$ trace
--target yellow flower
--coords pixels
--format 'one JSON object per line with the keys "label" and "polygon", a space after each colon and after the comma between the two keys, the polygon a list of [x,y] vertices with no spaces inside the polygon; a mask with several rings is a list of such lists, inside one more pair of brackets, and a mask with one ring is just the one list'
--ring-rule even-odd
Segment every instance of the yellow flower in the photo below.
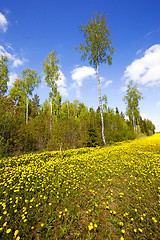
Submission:
{"label": "yellow flower", "polygon": [[44,225],[44,223],[41,223],[41,227],[45,226]]}
{"label": "yellow flower", "polygon": [[89,226],[88,224],[89,231],[91,231],[94,227],[93,228],[93,223],[91,222]]}
{"label": "yellow flower", "polygon": [[121,231],[124,235],[125,231],[123,228]]}
{"label": "yellow flower", "polygon": [[155,217],[152,217],[152,220],[156,223],[157,223],[157,219],[156,221]]}
{"label": "yellow flower", "polygon": [[11,229],[7,229],[6,234],[7,232],[7,234],[11,232]]}
{"label": "yellow flower", "polygon": [[19,231],[17,230],[15,230],[14,236],[16,237]]}
{"label": "yellow flower", "polygon": [[3,225],[4,228],[7,224],[7,223],[6,221]]}
{"label": "yellow flower", "polygon": [[122,226],[124,225],[123,222],[119,222],[119,225]]}
{"label": "yellow flower", "polygon": [[18,240],[20,239],[20,236],[19,236],[15,239]]}
{"label": "yellow flower", "polygon": [[98,227],[97,224],[94,224],[94,227],[97,228]]}
{"label": "yellow flower", "polygon": [[140,228],[138,228],[139,232],[143,233],[141,232],[144,231]]}

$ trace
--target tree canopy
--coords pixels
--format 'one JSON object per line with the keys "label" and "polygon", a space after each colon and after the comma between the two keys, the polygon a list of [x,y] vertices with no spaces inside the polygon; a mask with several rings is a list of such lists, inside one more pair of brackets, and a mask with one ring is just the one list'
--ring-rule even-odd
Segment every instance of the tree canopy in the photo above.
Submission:
{"label": "tree canopy", "polygon": [[107,13],[102,14],[102,12],[93,14],[92,15],[91,19],[88,19],[88,22],[86,26],[81,25],[79,26],[80,30],[84,35],[85,41],[84,43],[81,43],[79,47],[75,48],[80,50],[79,51],[83,53],[81,57],[82,61],[88,58],[89,64],[95,66],[93,67],[97,68],[97,63],[108,63],[110,66],[112,63],[112,57],[114,50],[112,46],[111,31],[108,25],[107,17]]}

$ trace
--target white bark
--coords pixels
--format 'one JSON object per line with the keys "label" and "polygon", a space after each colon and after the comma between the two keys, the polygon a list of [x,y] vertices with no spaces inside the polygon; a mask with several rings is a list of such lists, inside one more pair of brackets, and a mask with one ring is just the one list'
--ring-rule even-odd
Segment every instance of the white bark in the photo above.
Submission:
{"label": "white bark", "polygon": [[105,137],[104,132],[104,123],[103,116],[102,105],[101,94],[100,83],[99,70],[99,66],[97,61],[97,71],[98,85],[98,90],[99,98],[100,112],[101,116],[102,130],[102,137],[104,145],[106,145]]}
{"label": "white bark", "polygon": [[52,106],[52,96],[50,100],[51,102],[51,107],[50,120],[50,131],[52,128],[52,111],[53,113]]}
{"label": "white bark", "polygon": [[26,124],[28,124],[28,95],[26,98]]}

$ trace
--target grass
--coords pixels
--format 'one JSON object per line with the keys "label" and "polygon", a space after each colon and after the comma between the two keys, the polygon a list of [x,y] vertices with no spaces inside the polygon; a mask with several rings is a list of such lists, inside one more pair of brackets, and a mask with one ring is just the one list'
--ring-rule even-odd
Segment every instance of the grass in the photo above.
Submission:
{"label": "grass", "polygon": [[160,187],[159,182],[160,178],[160,134],[155,134],[154,136],[143,139],[138,139],[128,142],[124,142],[116,146],[104,148],[86,148],[61,152],[46,152],[39,154],[31,154],[2,159],[0,163],[0,238],[8,240],[11,239],[33,239],[37,240],[44,239],[85,239],[89,240],[93,239],[97,240],[102,239],[138,239],[159,239],[160,234],[159,229],[160,219],[159,215],[160,209]]}

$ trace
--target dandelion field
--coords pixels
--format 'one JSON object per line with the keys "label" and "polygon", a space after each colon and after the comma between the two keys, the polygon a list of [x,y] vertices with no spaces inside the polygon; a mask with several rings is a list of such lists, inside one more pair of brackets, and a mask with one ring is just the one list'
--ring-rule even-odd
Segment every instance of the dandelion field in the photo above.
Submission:
{"label": "dandelion field", "polygon": [[160,177],[160,134],[156,134],[151,137],[120,143],[115,146],[103,148],[86,148],[73,150],[69,150],[62,152],[46,152],[38,154],[32,154],[5,158],[0,160],[0,238],[8,240],[11,239],[33,239],[37,240],[44,239],[105,239],[122,239],[160,239]]}

